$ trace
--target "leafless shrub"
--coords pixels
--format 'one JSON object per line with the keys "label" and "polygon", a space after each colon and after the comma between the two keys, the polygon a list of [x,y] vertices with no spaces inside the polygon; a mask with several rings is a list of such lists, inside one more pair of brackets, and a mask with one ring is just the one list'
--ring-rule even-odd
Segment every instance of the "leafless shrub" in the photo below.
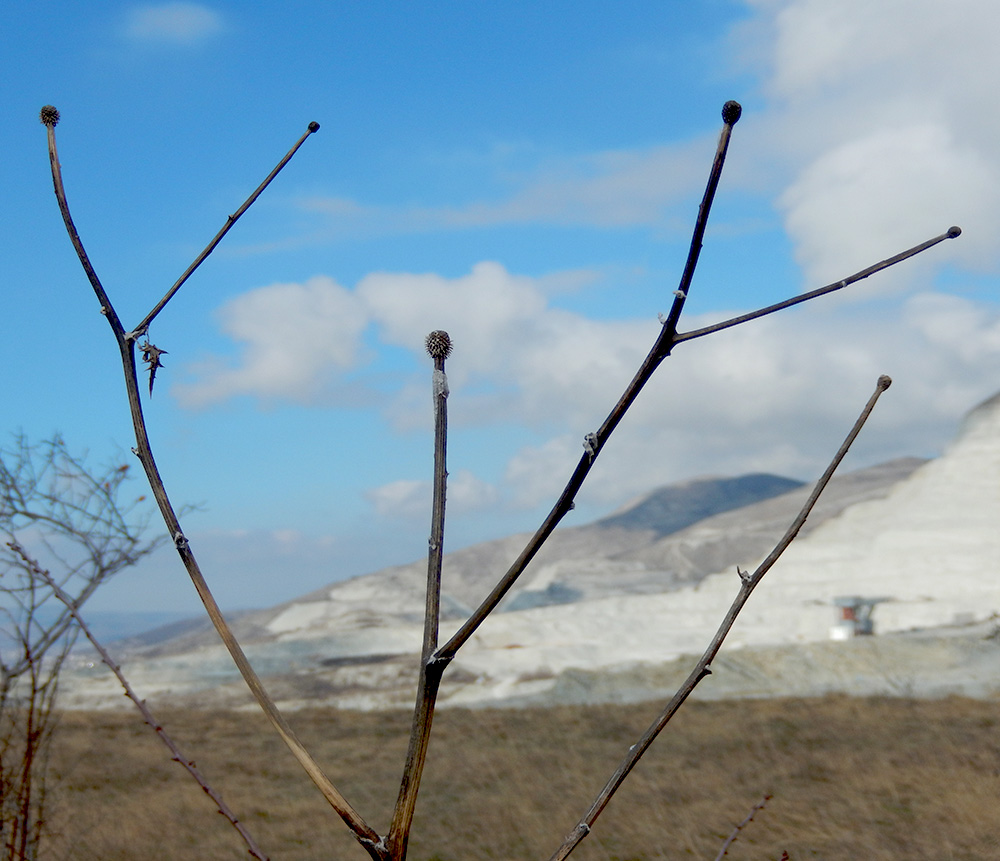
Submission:
{"label": "leafless shrub", "polygon": [[[143,538],[147,520],[136,508],[142,499],[125,504],[118,499],[129,468],[118,464],[96,472],[90,469],[83,458],[73,456],[59,437],[33,445],[21,434],[0,451],[0,589],[0,830],[5,858],[35,858],[45,830],[46,773],[59,675],[76,637],[73,615],[106,579],[135,564],[164,540]],[[55,574],[46,582],[18,549],[27,546],[45,557]],[[68,599],[65,603],[55,597],[58,590]]]}

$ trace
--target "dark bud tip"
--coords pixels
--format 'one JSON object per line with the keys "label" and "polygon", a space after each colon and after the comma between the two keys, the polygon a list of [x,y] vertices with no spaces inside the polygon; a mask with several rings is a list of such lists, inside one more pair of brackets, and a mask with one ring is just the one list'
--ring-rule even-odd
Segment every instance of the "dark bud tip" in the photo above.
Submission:
{"label": "dark bud tip", "polygon": [[433,359],[445,359],[451,354],[453,346],[450,337],[447,332],[441,330],[437,330],[430,333],[425,340],[425,346],[428,353]]}
{"label": "dark bud tip", "polygon": [[961,235],[962,231],[959,226],[951,226],[947,232],[947,236],[950,238],[955,238]]}
{"label": "dark bud tip", "polygon": [[308,128],[310,132],[314,133],[319,130],[320,126],[321,125],[317,122],[314,121],[309,123]]}
{"label": "dark bud tip", "polygon": [[39,117],[42,124],[49,126],[54,126],[58,124],[60,117],[59,111],[53,105],[46,105],[41,108]]}
{"label": "dark bud tip", "polygon": [[891,377],[887,375],[882,375],[878,378],[877,385],[880,390],[884,391],[890,387],[892,383]]}
{"label": "dark bud tip", "polygon": [[724,105],[722,111],[722,117],[726,125],[733,126],[740,119],[742,111],[742,107],[737,101],[729,100]]}

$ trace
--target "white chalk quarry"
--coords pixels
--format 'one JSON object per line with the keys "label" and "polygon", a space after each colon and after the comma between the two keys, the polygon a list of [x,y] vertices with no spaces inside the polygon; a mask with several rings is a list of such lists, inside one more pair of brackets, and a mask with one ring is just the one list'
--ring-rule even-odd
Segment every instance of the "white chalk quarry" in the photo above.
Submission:
{"label": "white chalk quarry", "polygon": [[[734,627],[720,660],[738,661],[761,646],[779,650],[782,675],[772,693],[865,688],[864,648],[886,677],[906,673],[919,693],[919,666],[896,670],[884,663],[918,655],[926,665],[937,664],[927,640],[899,649],[890,634],[920,629],[937,631],[947,657],[935,671],[961,678],[963,661],[976,665],[968,684],[936,682],[933,690],[1000,695],[1000,640],[991,636],[1000,621],[1000,398],[998,394],[972,411],[942,457],[925,463],[879,494],[849,505],[794,542],[758,587]],[[642,696],[640,675],[684,655],[701,654],[741,585],[735,564],[679,589],[667,573],[628,556],[628,532],[604,532],[600,540],[621,542],[614,555],[579,560],[569,541],[558,557],[543,559],[524,575],[536,595],[557,585],[569,590],[577,568],[582,582],[597,584],[560,603],[496,613],[484,623],[446,672],[441,705],[521,704],[620,698],[613,680],[631,678],[629,698]],[[268,636],[246,647],[262,675],[271,676],[285,705],[326,704],[360,708],[407,706],[412,702],[415,660],[421,637],[422,578],[419,565],[400,567],[338,584],[261,617]],[[161,647],[156,658],[138,653],[126,661],[126,671],[144,696],[242,702],[241,684],[221,646],[204,645],[180,654]],[[881,599],[874,612],[876,635],[841,644],[829,641],[837,612],[835,600],[846,596]],[[92,706],[107,699],[109,690],[91,670],[70,677],[64,702]],[[442,628],[442,642],[465,618],[473,589],[466,581],[452,593]],[[692,547],[714,530],[697,524],[680,534]],[[972,626],[973,645],[959,650],[955,626]],[[718,670],[705,685],[726,692],[726,675]],[[795,667],[816,676],[805,688],[794,680]],[[739,510],[712,521],[738,523]],[[744,558],[740,566],[751,571],[761,559]],[[632,594],[613,594],[617,581]],[[571,697],[565,694],[570,677],[575,687]],[[822,683],[823,672],[837,682]]]}

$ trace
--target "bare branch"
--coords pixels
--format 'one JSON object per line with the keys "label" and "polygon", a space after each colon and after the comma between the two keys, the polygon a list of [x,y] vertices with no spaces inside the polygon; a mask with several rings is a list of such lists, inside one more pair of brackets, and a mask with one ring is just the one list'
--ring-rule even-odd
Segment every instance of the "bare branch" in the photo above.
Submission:
{"label": "bare branch", "polygon": [[59,113],[55,107],[48,105],[41,108],[40,119],[46,127],[51,171],[55,193],[65,226],[72,244],[101,305],[101,313],[106,315],[117,338],[124,337],[124,329],[110,302],[109,298],[88,257],[71,216],[66,198],[56,144],[55,127],[59,120]]}
{"label": "bare branch", "polygon": [[400,788],[387,840],[392,859],[405,858],[409,834],[429,743],[435,705],[443,668],[432,660],[438,644],[447,472],[447,401],[449,390],[444,361],[452,352],[452,341],[446,332],[438,330],[429,334],[426,340],[427,353],[434,359],[433,388],[435,419],[434,477],[432,521],[429,545],[424,635],[416,701],[407,756]]}
{"label": "bare branch", "polygon": [[686,333],[678,334],[674,339],[675,344],[699,338],[773,313],[830,293],[835,292],[918,254],[947,239],[956,238],[961,235],[961,228],[953,225],[948,231],[856,273],[842,280],[752,312],[732,318],[726,321]]}
{"label": "bare branch", "polygon": [[73,619],[99,654],[102,660],[112,671],[125,691],[125,695],[136,705],[146,722],[172,754],[172,758],[186,770],[216,805],[219,811],[233,826],[247,845],[250,854],[261,861],[268,861],[267,857],[260,849],[253,838],[224,801],[219,793],[209,784],[190,758],[185,755],[159,722],[154,717],[143,699],[139,698],[122,672],[120,667],[93,634],[80,614],[72,598],[62,590],[48,571],[44,569],[16,542],[7,542],[8,546],[20,556],[35,576],[43,580],[66,607]]}
{"label": "bare branch", "polygon": [[437,662],[447,665],[502,599],[561,520],[575,505],[575,497],[605,443],[660,363],[670,352],[678,320],[688,293],[698,260],[708,219],[725,160],[733,126],[740,118],[741,108],[737,102],[728,101],[722,111],[724,123],[703,198],[700,206],[684,271],[670,311],[652,348],[624,393],[599,430],[586,436],[584,442],[585,452],[569,481],[549,514],[518,557],[481,605],[434,657]]}
{"label": "bare branch", "polygon": [[[121,356],[126,387],[137,445],[133,451],[140,459],[167,530],[210,619],[254,697],[278,734],[328,802],[346,823],[373,859],[385,858],[385,850],[378,835],[340,793],[301,743],[256,674],[219,608],[194,556],[166,490],[152,452],[140,399],[134,349],[137,334],[143,327],[128,335],[124,331],[95,273],[90,281],[97,291],[113,329]],[[287,161],[308,135],[320,127],[314,122],[296,145],[252,196],[231,219],[196,262],[200,263],[211,251],[236,219],[242,214]],[[50,157],[57,196],[72,240],[75,235],[64,194],[55,151],[54,122],[47,122]],[[181,279],[145,321],[145,327],[181,285]],[[74,242],[89,277],[93,271],[77,238]],[[43,109],[43,122],[47,112]]]}
{"label": "bare branch", "polygon": [[157,304],[133,331],[130,336],[137,339],[147,332],[149,325],[181,287],[211,253],[236,222],[249,208],[290,160],[308,137],[320,129],[320,124],[312,121],[305,132],[260,185],[254,191],[233,215],[228,216],[225,224]]}
{"label": "bare branch", "polygon": [[876,388],[857,420],[800,511],[778,544],[751,575],[740,574],[740,589],[708,647],[685,681],[654,722],[637,742],[631,746],[618,768],[598,795],[587,812],[557,851],[551,856],[550,861],[563,861],[586,836],[615,793],[650,746],[702,679],[711,673],[710,666],[741,611],[755,588],[799,532],[818,499],[864,425],[882,393],[891,385],[891,379],[884,375],[878,378]]}
{"label": "bare branch", "polygon": [[739,823],[735,827],[723,844],[715,860],[720,861],[727,855],[729,847],[735,842],[744,828],[752,822],[756,814],[765,807],[767,803],[772,797],[769,793],[753,806],[747,816]]}

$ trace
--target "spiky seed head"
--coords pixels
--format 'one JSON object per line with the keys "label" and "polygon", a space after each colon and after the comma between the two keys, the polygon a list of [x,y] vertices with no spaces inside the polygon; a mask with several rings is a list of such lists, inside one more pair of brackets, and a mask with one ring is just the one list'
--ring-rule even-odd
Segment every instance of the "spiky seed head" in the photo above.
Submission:
{"label": "spiky seed head", "polygon": [[59,112],[53,105],[44,105],[40,111],[40,119],[41,123],[47,126],[54,126],[59,123],[60,116]]}
{"label": "spiky seed head", "polygon": [[440,330],[435,330],[428,335],[425,340],[425,346],[428,353],[433,359],[445,359],[451,354],[453,346],[450,337],[447,332]]}
{"label": "spiky seed head", "polygon": [[731,126],[736,124],[740,118],[742,111],[741,105],[737,101],[729,100],[724,105],[722,111],[722,117],[725,124]]}

